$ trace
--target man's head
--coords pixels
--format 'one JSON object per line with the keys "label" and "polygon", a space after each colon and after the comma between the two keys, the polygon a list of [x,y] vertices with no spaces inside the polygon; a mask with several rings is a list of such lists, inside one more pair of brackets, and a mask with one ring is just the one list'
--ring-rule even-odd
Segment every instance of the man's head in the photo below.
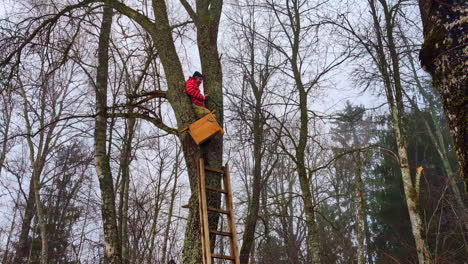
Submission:
{"label": "man's head", "polygon": [[202,82],[204,77],[200,72],[196,71],[195,72],[193,75],[193,77],[196,81],[199,86]]}

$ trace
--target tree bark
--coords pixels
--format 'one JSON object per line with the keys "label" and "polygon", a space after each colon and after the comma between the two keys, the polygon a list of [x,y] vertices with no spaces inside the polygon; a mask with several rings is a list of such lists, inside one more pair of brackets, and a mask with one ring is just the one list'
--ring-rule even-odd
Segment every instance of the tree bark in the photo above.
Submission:
{"label": "tree bark", "polygon": [[[219,23],[221,16],[223,1],[201,0],[196,0],[196,11],[192,10],[185,0],[182,3],[189,14],[194,21],[197,29],[197,44],[200,56],[202,71],[205,77],[204,82],[205,93],[211,94],[206,102],[206,107],[211,110],[216,109],[216,117],[219,124],[223,127],[223,91],[222,86],[223,82],[222,69],[217,44]],[[195,264],[201,263],[201,259],[200,228],[198,206],[196,202],[198,181],[196,173],[196,165],[201,153],[197,155],[193,148],[193,144],[186,141],[193,141],[184,137],[181,141],[184,147],[184,154],[186,163],[193,173],[189,173],[192,193],[189,216],[185,236],[183,252],[183,262],[186,264]],[[223,139],[220,137],[215,137],[206,142],[202,147],[202,151],[206,166],[217,168],[222,168],[223,152]],[[207,198],[208,206],[217,208],[220,205],[221,197],[219,193],[208,193]],[[207,180],[206,184],[220,188],[221,186],[221,177],[216,174],[207,172]],[[211,214],[208,218],[210,229],[217,229],[219,217],[219,214]],[[213,245],[217,238],[213,235],[209,237]]]}
{"label": "tree bark", "polygon": [[[10,229],[8,233],[7,242],[6,242],[4,254],[2,258],[2,263],[6,264],[11,263],[15,263],[10,261],[11,258],[9,254],[10,246],[11,242],[13,238],[13,233],[15,229],[17,213],[18,211],[18,207],[16,204],[15,206],[13,209],[13,216]],[[18,192],[17,195],[15,202],[17,204],[19,202],[20,198],[20,192]]]}
{"label": "tree bark", "polygon": [[443,108],[448,120],[450,131],[454,139],[455,149],[458,159],[460,175],[465,184],[465,193],[468,193],[468,121],[467,93],[468,77],[468,70],[466,66],[468,59],[466,31],[467,33],[468,26],[467,13],[468,1],[449,0],[445,1],[427,0],[419,0],[419,4],[423,23],[424,42],[420,52],[420,58],[423,68],[431,74],[433,78],[433,85],[441,95]]}
{"label": "tree bark", "polygon": [[[271,55],[271,46],[267,46],[267,51],[265,55],[265,65],[258,69],[256,60],[255,21],[250,21],[253,25],[241,29],[244,35],[250,39],[245,39],[248,46],[248,50],[250,54],[248,62],[244,65],[241,59],[241,63],[244,75],[247,80],[245,87],[250,87],[251,91],[254,96],[254,102],[247,102],[246,105],[253,105],[253,107],[247,107],[246,111],[254,111],[252,122],[246,117],[250,114],[241,110],[237,114],[243,118],[253,135],[253,155],[254,163],[252,173],[252,187],[251,191],[252,195],[249,200],[245,225],[240,252],[240,264],[248,264],[252,258],[251,254],[255,246],[255,235],[260,209],[260,198],[264,190],[262,186],[262,178],[267,178],[269,175],[263,175],[262,171],[262,167],[265,151],[265,136],[264,125],[266,122],[263,111],[264,103],[264,92],[268,83],[268,80],[272,73],[270,70],[269,59]],[[248,14],[252,19],[255,15],[255,9],[251,9]],[[241,100],[249,100],[246,98],[241,98]],[[265,174],[271,174],[271,170]],[[276,162],[276,160],[273,164],[272,168]]]}
{"label": "tree bark", "polygon": [[366,262],[365,255],[366,248],[364,243],[365,237],[365,208],[364,191],[364,187],[362,177],[362,168],[363,164],[360,151],[354,154],[355,166],[355,179],[357,200],[356,213],[356,228],[358,247],[358,253],[357,251],[358,259],[358,264],[363,264]]}
{"label": "tree bark", "polygon": [[111,6],[105,5],[103,9],[103,16],[99,35],[98,52],[98,63],[96,81],[96,113],[94,139],[96,171],[99,181],[101,193],[101,212],[103,224],[105,244],[105,258],[109,263],[116,264],[122,263],[122,250],[120,238],[118,231],[113,180],[110,165],[109,155],[106,150],[107,124],[107,96],[108,74],[108,65],[109,57],[108,53],[113,14],[113,10]]}
{"label": "tree bark", "polygon": [[296,151],[296,163],[300,186],[302,194],[302,199],[304,203],[304,210],[306,215],[307,235],[307,242],[312,258],[312,264],[321,263],[320,242],[318,235],[318,229],[315,217],[315,207],[313,203],[313,198],[311,188],[312,187],[310,182],[305,161],[305,155],[309,130],[308,128],[309,122],[307,93],[301,79],[300,73],[296,63],[297,54],[293,57],[292,64],[296,85],[299,92],[300,122],[299,140]]}
{"label": "tree bark", "polygon": [[13,263],[26,263],[29,252],[29,245],[30,243],[29,238],[29,234],[31,227],[32,220],[35,214],[34,185],[31,178],[29,185],[28,197],[26,197],[26,205],[24,213],[21,224],[21,229],[18,241],[16,248],[16,251]]}
{"label": "tree bark", "polygon": [[[119,205],[119,230],[120,238],[122,245],[122,259],[123,263],[130,263],[130,258],[128,234],[128,203],[129,195],[130,173],[131,154],[132,148],[132,142],[134,135],[135,126],[136,120],[135,118],[130,118],[126,120],[126,126],[123,145],[120,159],[121,181],[121,185]],[[128,110],[132,112],[133,108]]]}
{"label": "tree bark", "polygon": [[[26,126],[27,135],[26,139],[29,150],[29,159],[32,169],[29,197],[32,201],[27,201],[27,210],[36,207],[36,214],[40,232],[41,244],[40,263],[44,264],[48,263],[48,249],[47,226],[47,219],[43,204],[40,198],[41,182],[41,175],[45,166],[47,157],[54,147],[53,139],[60,137],[60,132],[54,134],[56,123],[49,124],[46,117],[49,110],[48,107],[49,99],[46,92],[48,83],[48,78],[52,78],[51,73],[45,73],[44,68],[41,68],[42,86],[42,90],[38,99],[40,105],[38,122],[40,127],[44,128],[48,124],[48,128],[40,131],[37,145],[33,140],[33,132],[32,134],[33,123],[29,117],[29,107],[28,96],[25,87],[21,86],[20,89],[23,99],[23,113]],[[32,215],[26,215],[23,222],[24,232],[20,235],[28,237],[30,223],[33,216],[33,212],[28,212]],[[51,120],[58,118],[61,111],[57,114],[55,107],[51,114]],[[25,255],[19,257],[24,259]],[[21,252],[20,255],[24,254],[26,252]],[[23,241],[24,237],[19,238]],[[31,252],[31,247],[28,251]]]}
{"label": "tree bark", "polygon": [[255,109],[253,129],[254,137],[253,145],[254,147],[254,165],[253,172],[252,195],[248,208],[248,212],[245,229],[243,237],[243,241],[240,252],[240,264],[249,264],[250,253],[254,244],[255,233],[260,204],[260,197],[262,190],[262,164],[263,132],[263,121],[261,118],[261,97],[257,97]]}
{"label": "tree bark", "polygon": [[3,130],[1,131],[2,137],[2,141],[0,155],[0,176],[6,159],[6,155],[9,150],[9,133],[11,121],[13,107],[14,107],[13,101],[11,97],[12,91],[11,92],[11,87],[8,86],[6,89],[5,95],[2,95],[3,102],[3,106],[2,113],[3,117],[2,119],[4,124],[1,126],[3,126]]}
{"label": "tree bark", "polygon": [[40,195],[41,184],[40,181],[40,176],[42,171],[43,165],[37,163],[41,161],[37,161],[33,163],[33,173],[32,178],[34,189],[34,198],[36,206],[36,210],[38,221],[40,233],[41,241],[41,247],[40,264],[48,264],[48,247],[47,224],[47,220],[42,201],[41,202]]}

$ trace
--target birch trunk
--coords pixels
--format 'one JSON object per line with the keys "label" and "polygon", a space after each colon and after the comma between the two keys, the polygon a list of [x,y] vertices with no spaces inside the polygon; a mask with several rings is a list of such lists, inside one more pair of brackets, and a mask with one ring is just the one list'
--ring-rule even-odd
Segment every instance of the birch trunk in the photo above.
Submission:
{"label": "birch trunk", "polygon": [[[394,129],[396,136],[398,150],[398,154],[400,161],[400,168],[402,176],[405,195],[407,205],[410,218],[411,226],[412,231],[416,246],[418,258],[420,264],[428,264],[432,263],[430,253],[428,249],[427,244],[424,238],[424,227],[419,210],[419,197],[412,180],[409,168],[407,149],[407,142],[402,136],[400,127],[396,126]],[[400,120],[394,109],[392,116],[392,120],[394,124]]]}
{"label": "birch trunk", "polygon": [[[409,168],[407,151],[408,147],[405,130],[405,122],[403,118],[404,112],[401,80],[400,79],[400,71],[399,60],[393,36],[394,28],[394,20],[392,16],[397,12],[390,12],[386,0],[379,0],[384,12],[386,39],[388,46],[383,44],[384,37],[375,5],[375,0],[369,0],[374,25],[374,29],[377,39],[377,43],[376,50],[378,58],[378,66],[384,80],[384,84],[387,98],[390,108],[392,124],[396,139],[401,173],[406,201],[411,224],[411,228],[416,246],[418,259],[420,264],[431,263],[431,258],[427,244],[424,238],[424,226],[422,222],[419,210],[419,198],[412,180]],[[384,47],[388,47],[391,65],[389,66]]]}
{"label": "birch trunk", "polygon": [[41,247],[40,264],[48,264],[48,249],[47,222],[46,215],[44,209],[43,204],[40,198],[40,190],[41,188],[40,177],[42,169],[38,167],[41,165],[34,164],[33,167],[34,169],[32,177],[33,177],[34,194],[34,198],[36,206],[36,210],[38,221],[40,233],[41,241]]}
{"label": "birch trunk", "polygon": [[366,250],[364,242],[365,238],[365,208],[364,191],[364,187],[362,177],[362,165],[363,167],[362,161],[361,154],[362,153],[358,152],[354,154],[355,164],[355,179],[357,200],[356,213],[356,224],[358,248],[358,264],[364,264],[366,259],[365,258],[365,252]]}

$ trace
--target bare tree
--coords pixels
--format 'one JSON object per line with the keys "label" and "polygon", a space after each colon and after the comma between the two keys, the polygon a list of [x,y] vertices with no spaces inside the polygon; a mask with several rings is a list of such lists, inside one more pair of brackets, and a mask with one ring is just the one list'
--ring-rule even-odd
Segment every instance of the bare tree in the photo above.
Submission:
{"label": "bare tree", "polygon": [[[245,153],[247,160],[253,159],[253,165],[249,166],[250,162],[244,162],[248,175],[253,175],[251,180],[248,176],[245,184],[248,197],[247,215],[240,253],[240,263],[248,264],[254,247],[255,237],[260,208],[260,198],[264,189],[265,183],[272,172],[278,160],[277,156],[271,159],[267,159],[266,154],[269,144],[277,141],[268,137],[274,136],[267,129],[266,125],[269,114],[266,109],[271,97],[272,89],[270,82],[277,66],[274,49],[271,44],[271,26],[268,30],[268,41],[259,41],[256,35],[258,27],[268,26],[268,22],[258,18],[259,13],[253,2],[238,3],[238,8],[230,19],[235,25],[233,33],[237,40],[234,44],[233,53],[229,59],[236,71],[231,78],[231,83],[241,83],[240,92],[237,84],[229,88],[228,97],[231,101],[230,108],[234,115],[229,119],[237,125],[229,129],[234,131],[234,139],[244,146],[248,146],[252,153]],[[265,164],[265,160],[270,161]]]}
{"label": "bare tree", "polygon": [[[311,263],[321,263],[320,246],[314,201],[311,181],[305,155],[308,142],[310,125],[309,98],[311,93],[328,73],[345,61],[346,57],[341,54],[314,69],[315,72],[304,72],[310,63],[309,56],[314,53],[320,42],[319,31],[321,24],[312,22],[313,13],[317,12],[317,8],[320,4],[313,4],[307,1],[288,1],[284,4],[280,4],[273,1],[267,1],[261,6],[275,18],[275,28],[284,38],[284,42],[269,42],[283,57],[286,63],[283,73],[292,79],[293,93],[298,98],[289,98],[292,107],[297,111],[299,116],[298,124],[292,125],[298,129],[298,134],[289,129],[285,129],[281,136],[281,147],[295,163],[302,193],[307,229],[307,245],[312,257]],[[281,119],[281,127],[285,128],[284,124],[291,123],[284,115]],[[269,41],[264,35],[256,34],[263,41]],[[284,141],[289,141],[292,148],[287,147]]]}

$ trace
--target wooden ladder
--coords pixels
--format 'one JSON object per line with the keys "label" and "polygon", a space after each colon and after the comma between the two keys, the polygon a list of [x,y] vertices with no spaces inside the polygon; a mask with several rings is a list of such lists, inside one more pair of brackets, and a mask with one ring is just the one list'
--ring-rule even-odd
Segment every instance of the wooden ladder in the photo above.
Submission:
{"label": "wooden ladder", "polygon": [[[230,181],[229,167],[228,167],[227,163],[223,170],[205,167],[203,159],[200,159],[198,164],[199,188],[199,204],[201,236],[202,248],[203,264],[212,264],[214,259],[221,259],[228,260],[236,264],[240,264],[237,240],[237,236],[234,215],[232,196],[232,191]],[[231,255],[226,255],[216,254],[212,252],[211,247],[210,234],[221,236],[229,237],[231,244]],[[228,232],[216,230],[210,230],[208,220],[208,211],[215,213],[227,215],[228,223]],[[207,202],[207,190],[220,193],[225,196],[226,205],[226,209],[208,207]],[[220,189],[210,186],[206,185],[205,171],[221,174],[224,187],[224,189]]]}

